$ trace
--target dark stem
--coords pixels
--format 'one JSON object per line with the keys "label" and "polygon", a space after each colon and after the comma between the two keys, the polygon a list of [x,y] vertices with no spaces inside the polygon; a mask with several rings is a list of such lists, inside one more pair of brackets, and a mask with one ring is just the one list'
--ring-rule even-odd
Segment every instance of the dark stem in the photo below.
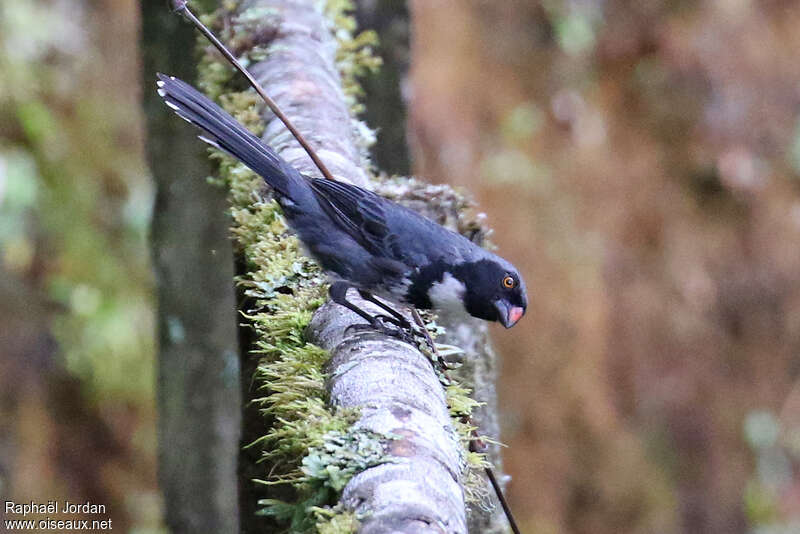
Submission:
{"label": "dark stem", "polygon": [[182,15],[192,23],[249,82],[250,84],[262,98],[270,109],[282,122],[302,146],[326,179],[335,181],[331,173],[310,145],[273,100],[267,95],[265,91],[253,76],[239,62],[218,38],[189,10],[186,0],[172,0],[173,11]]}
{"label": "dark stem", "polygon": [[520,534],[520,531],[515,521],[514,517],[501,489],[492,469],[492,468],[486,466],[485,471],[495,491],[514,534]]}

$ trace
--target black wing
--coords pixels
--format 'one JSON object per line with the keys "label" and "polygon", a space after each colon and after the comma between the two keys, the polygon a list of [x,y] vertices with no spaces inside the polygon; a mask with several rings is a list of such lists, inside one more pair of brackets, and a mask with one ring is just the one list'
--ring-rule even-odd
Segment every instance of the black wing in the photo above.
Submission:
{"label": "black wing", "polygon": [[312,179],[311,186],[321,206],[334,221],[363,247],[375,256],[401,262],[410,267],[419,267],[440,258],[465,259],[478,253],[481,249],[462,236],[450,231],[413,211],[367,190],[346,183],[322,179]]}
{"label": "black wing", "polygon": [[381,256],[388,256],[387,250],[390,233],[386,220],[386,214],[383,204],[385,200],[372,192],[341,182],[324,179],[315,179],[311,181],[311,186],[321,205],[328,215],[363,247],[373,254]]}

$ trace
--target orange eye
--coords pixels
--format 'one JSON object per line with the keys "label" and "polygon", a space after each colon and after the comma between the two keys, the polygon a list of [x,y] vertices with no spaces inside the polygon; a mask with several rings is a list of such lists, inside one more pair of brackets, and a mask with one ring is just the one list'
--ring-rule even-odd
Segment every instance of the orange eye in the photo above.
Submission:
{"label": "orange eye", "polygon": [[502,282],[504,287],[510,289],[514,287],[515,285],[515,281],[513,277],[511,276],[505,276]]}

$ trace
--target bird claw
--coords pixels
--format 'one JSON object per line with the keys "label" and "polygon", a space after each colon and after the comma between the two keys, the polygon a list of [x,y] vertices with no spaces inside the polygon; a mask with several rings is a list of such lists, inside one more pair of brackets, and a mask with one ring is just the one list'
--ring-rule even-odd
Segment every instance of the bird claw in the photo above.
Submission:
{"label": "bird claw", "polygon": [[380,323],[384,326],[387,324],[391,325],[396,328],[401,330],[412,331],[412,325],[408,321],[399,319],[395,317],[389,315],[383,314],[378,314],[373,316],[374,320]]}
{"label": "bird claw", "polygon": [[356,331],[376,331],[386,336],[395,338],[407,343],[414,345],[414,335],[407,330],[398,325],[394,318],[384,315],[375,315],[371,323],[359,323],[348,326],[345,332]]}
{"label": "bird claw", "polygon": [[390,325],[395,328],[403,330],[406,329],[406,325],[403,324],[395,318],[388,315],[383,314],[379,314],[374,316],[374,321],[382,327],[386,327]]}

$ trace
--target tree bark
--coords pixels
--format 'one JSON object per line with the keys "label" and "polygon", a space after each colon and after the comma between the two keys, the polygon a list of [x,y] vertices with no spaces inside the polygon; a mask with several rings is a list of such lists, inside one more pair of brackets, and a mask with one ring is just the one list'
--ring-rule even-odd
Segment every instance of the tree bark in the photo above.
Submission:
{"label": "tree bark", "polygon": [[155,91],[155,74],[158,70],[189,80],[196,78],[196,60],[192,52],[197,38],[192,28],[173,15],[162,0],[150,0],[142,3],[142,48],[144,55],[144,105],[147,121],[147,157],[157,188],[152,230],[152,249],[157,283],[159,347],[158,367],[159,445],[159,479],[164,496],[166,520],[171,532],[235,532],[239,531],[236,477],[236,460],[239,448],[240,411],[238,343],[232,255],[228,232],[225,191],[203,183],[211,170],[205,149],[193,132],[164,107]]}
{"label": "tree bark", "polygon": [[[420,533],[467,533],[461,474],[463,470],[463,448],[453,427],[443,390],[429,360],[414,347],[375,333],[346,334],[348,327],[360,321],[352,312],[343,313],[338,305],[328,302],[315,315],[308,332],[314,342],[331,351],[328,386],[332,403],[338,406],[361,408],[361,416],[355,427],[386,436],[396,436],[388,444],[388,455],[398,460],[367,469],[356,475],[345,487],[341,502],[347,508],[364,516],[361,533],[397,532]],[[360,305],[374,313],[381,313],[378,308],[361,301]]]}

